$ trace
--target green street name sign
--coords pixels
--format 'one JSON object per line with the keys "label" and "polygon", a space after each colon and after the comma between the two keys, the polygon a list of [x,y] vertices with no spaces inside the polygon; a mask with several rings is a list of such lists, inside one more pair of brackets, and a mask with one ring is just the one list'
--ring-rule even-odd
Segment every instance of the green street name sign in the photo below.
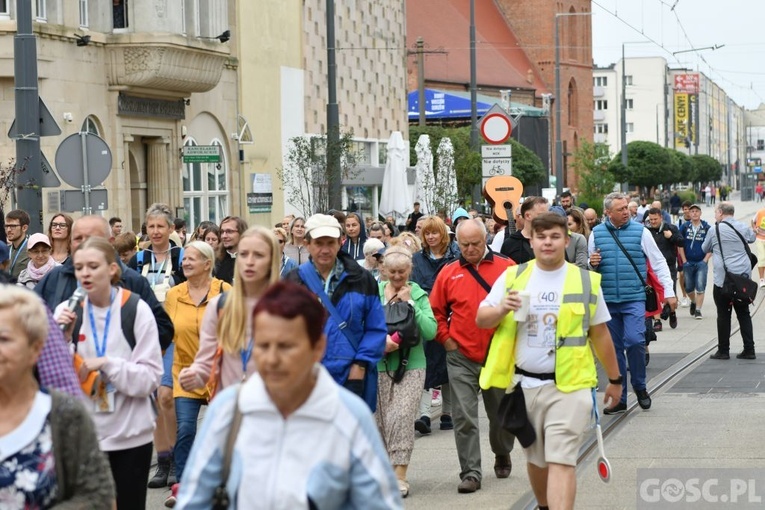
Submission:
{"label": "green street name sign", "polygon": [[183,146],[183,163],[221,163],[221,146],[217,145],[199,145],[195,146]]}

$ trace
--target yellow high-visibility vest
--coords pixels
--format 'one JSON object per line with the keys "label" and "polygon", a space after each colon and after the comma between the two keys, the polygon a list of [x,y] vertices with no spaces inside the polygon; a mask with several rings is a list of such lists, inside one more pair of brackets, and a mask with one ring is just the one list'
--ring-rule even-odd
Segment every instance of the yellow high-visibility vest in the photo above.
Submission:
{"label": "yellow high-visibility vest", "polygon": [[[555,363],[555,384],[560,391],[567,393],[584,388],[591,388],[597,386],[597,375],[593,353],[588,336],[589,327],[596,310],[601,277],[598,273],[590,272],[570,263],[566,263],[567,268],[556,328]],[[515,371],[515,354],[517,325],[512,310],[501,321],[491,341],[485,364],[481,371],[479,382],[482,389],[494,387],[506,389],[511,385]],[[529,281],[535,261],[531,259],[528,263],[508,268],[506,278],[506,290],[524,290]]]}

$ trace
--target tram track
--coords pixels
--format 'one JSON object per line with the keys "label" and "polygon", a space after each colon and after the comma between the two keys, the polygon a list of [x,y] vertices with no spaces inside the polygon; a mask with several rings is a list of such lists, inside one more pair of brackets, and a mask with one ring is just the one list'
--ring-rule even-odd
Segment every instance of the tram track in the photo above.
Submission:
{"label": "tram track", "polygon": [[[717,337],[688,354],[661,373],[651,379],[648,383],[649,391],[653,400],[659,397],[684,377],[691,373],[694,369],[701,365],[717,347]],[[628,408],[623,414],[617,415],[606,424],[601,423],[603,439],[608,439],[612,434],[616,434],[640,409],[636,400],[628,400]],[[590,468],[589,461],[598,454],[597,438],[593,430],[588,435],[580,449],[577,461],[577,476],[586,464]],[[530,489],[512,505],[511,510],[535,510],[537,506],[536,499]],[[750,312],[752,319],[763,309],[765,291],[760,291],[753,308]],[[735,328],[731,330],[731,337],[740,332],[740,327],[737,322]]]}

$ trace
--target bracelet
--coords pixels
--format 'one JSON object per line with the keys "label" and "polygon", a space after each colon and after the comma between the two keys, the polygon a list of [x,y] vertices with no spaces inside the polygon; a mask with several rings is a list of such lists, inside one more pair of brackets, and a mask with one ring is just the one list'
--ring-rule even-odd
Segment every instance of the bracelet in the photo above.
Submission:
{"label": "bracelet", "polygon": [[621,374],[615,379],[611,379],[609,378],[608,380],[610,384],[621,385],[623,384],[623,377]]}

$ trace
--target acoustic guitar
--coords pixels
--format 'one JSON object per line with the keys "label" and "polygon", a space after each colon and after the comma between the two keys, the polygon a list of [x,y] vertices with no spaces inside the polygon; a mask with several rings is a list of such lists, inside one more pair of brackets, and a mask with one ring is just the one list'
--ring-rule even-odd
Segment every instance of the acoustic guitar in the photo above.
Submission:
{"label": "acoustic guitar", "polygon": [[495,176],[488,179],[483,190],[483,195],[492,207],[494,219],[499,223],[507,225],[506,232],[508,234],[515,232],[516,228],[514,217],[514,210],[519,205],[523,192],[523,185],[520,180],[515,177],[509,176]]}

